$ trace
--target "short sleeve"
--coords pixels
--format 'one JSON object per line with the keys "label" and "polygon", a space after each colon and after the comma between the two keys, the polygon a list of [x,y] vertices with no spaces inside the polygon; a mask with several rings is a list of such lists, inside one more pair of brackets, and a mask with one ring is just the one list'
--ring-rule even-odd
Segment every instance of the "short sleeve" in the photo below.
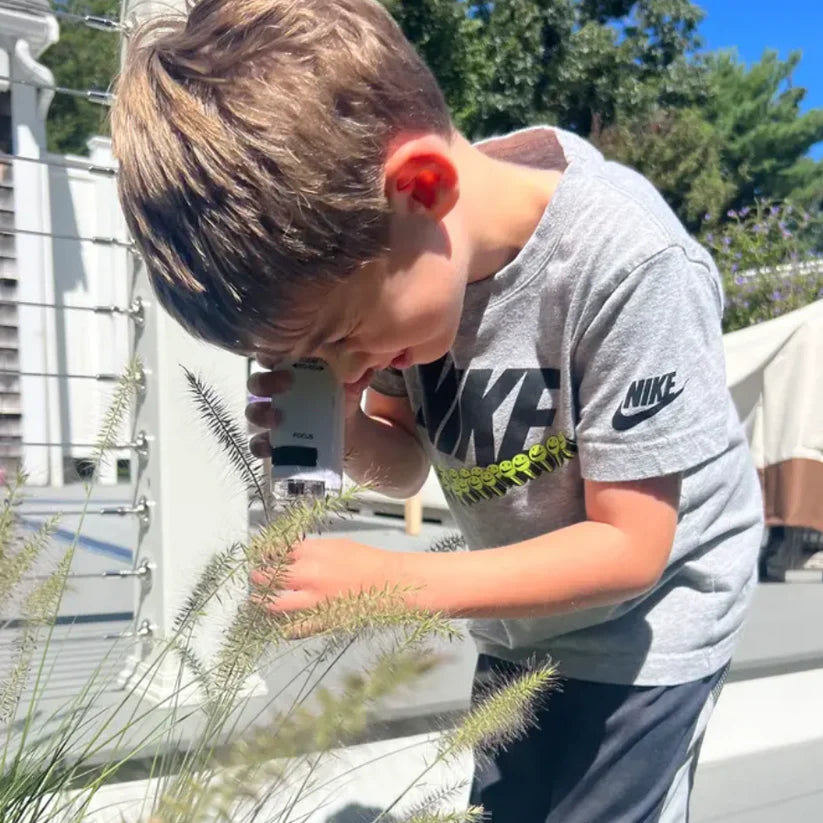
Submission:
{"label": "short sleeve", "polygon": [[722,339],[722,294],[714,267],[689,258],[681,247],[664,249],[629,274],[607,297],[576,344],[573,362],[577,412],[576,433],[582,477],[603,482],[629,481],[684,471],[715,456],[727,448],[729,403]]}
{"label": "short sleeve", "polygon": [[376,372],[369,386],[369,388],[381,394],[394,397],[403,397],[407,395],[407,391],[402,372],[393,368],[388,368]]}

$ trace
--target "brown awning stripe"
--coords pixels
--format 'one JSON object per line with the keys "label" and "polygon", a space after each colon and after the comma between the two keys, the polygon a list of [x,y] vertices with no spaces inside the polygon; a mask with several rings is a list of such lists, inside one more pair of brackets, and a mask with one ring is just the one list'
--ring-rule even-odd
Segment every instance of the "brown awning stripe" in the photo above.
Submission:
{"label": "brown awning stripe", "polygon": [[763,491],[766,521],[769,526],[787,526],[814,529],[823,533],[823,463],[812,459],[794,458],[759,469],[760,478]]}

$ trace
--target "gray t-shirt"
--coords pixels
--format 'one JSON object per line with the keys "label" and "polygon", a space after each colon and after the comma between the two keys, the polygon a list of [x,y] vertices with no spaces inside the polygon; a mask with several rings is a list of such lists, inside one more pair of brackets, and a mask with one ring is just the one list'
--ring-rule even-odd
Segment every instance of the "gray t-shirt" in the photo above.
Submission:
{"label": "gray t-shirt", "polygon": [[687,232],[650,183],[634,171],[605,159],[587,141],[561,130],[540,127],[481,144],[489,154],[533,166],[564,169],[561,181],[534,233],[514,261],[490,278],[468,285],[459,333],[450,352],[437,362],[399,372],[380,372],[372,387],[387,394],[408,394],[419,432],[456,519],[472,551],[515,543],[585,520],[583,481],[627,481],[682,472],[682,487],[676,535],[668,566],[659,583],[643,596],[614,605],[548,618],[472,620],[469,627],[480,651],[516,661],[538,652],[552,655],[564,676],[606,682],[651,685],[675,684],[704,677],[727,663],[756,583],[763,507],[758,480],[739,419],[726,385],[721,329],[723,287],[711,257]]}

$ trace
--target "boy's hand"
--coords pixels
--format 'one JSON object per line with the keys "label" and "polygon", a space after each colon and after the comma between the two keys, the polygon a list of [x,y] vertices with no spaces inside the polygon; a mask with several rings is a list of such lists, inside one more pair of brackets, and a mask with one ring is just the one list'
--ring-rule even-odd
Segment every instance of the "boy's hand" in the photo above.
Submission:
{"label": "boy's hand", "polygon": [[[394,587],[400,584],[400,559],[398,554],[340,538],[313,538],[302,541],[290,551],[288,558],[290,562],[276,579],[273,570],[263,567],[250,574],[251,584],[260,591],[250,598],[274,615],[288,615],[299,618],[299,612],[319,605],[329,599],[355,594],[374,588]],[[321,631],[322,627],[315,627],[314,631]]]}
{"label": "boy's hand", "polygon": [[[256,457],[263,458],[270,457],[270,447],[268,431],[277,427],[282,421],[282,414],[276,406],[276,396],[286,393],[291,389],[293,381],[292,373],[284,369],[267,372],[259,372],[251,375],[247,385],[249,392],[256,397],[273,397],[272,403],[261,400],[252,401],[246,406],[245,415],[250,424],[267,431],[254,435],[250,440],[249,448]],[[344,413],[347,424],[360,408],[362,391],[353,392],[349,386],[345,386],[345,406]],[[265,366],[265,362],[259,361]]]}

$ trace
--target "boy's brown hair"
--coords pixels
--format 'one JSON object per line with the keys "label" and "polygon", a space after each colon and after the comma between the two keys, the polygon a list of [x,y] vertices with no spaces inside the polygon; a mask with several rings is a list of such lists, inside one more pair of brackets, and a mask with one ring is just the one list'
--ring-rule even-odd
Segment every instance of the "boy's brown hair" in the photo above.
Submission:
{"label": "boy's brown hair", "polygon": [[385,9],[373,0],[199,0],[186,15],[152,20],[133,35],[117,87],[112,116],[113,149],[120,163],[119,194],[129,227],[145,259],[158,299],[192,333],[228,348],[249,348],[250,339],[274,331],[281,337],[295,326],[288,314],[307,286],[334,282],[387,250],[389,208],[383,187],[383,166],[389,141],[400,133],[434,132],[447,137],[452,130],[448,110],[435,79]]}

